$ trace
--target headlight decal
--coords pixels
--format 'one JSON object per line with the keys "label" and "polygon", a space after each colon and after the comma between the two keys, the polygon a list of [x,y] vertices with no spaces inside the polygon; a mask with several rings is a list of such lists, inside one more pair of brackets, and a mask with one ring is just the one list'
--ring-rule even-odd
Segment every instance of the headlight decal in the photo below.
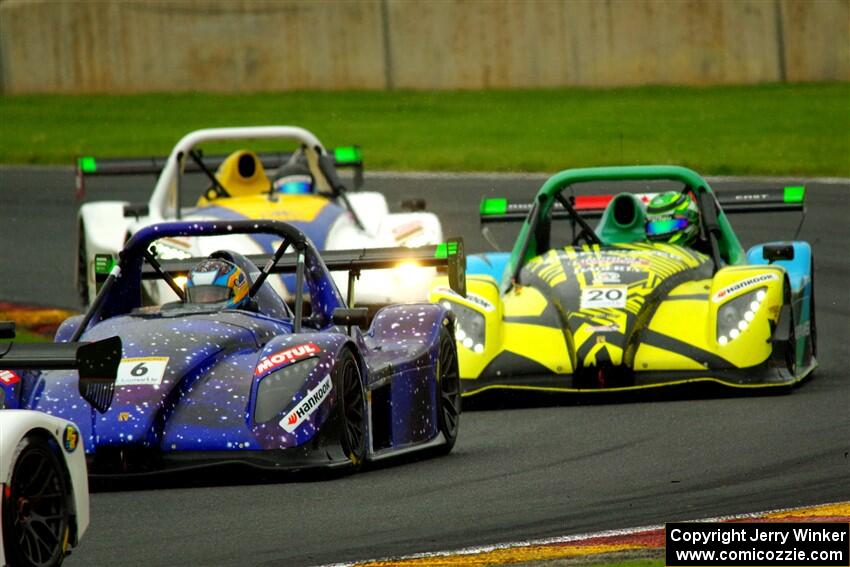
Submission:
{"label": "headlight decal", "polygon": [[471,308],[449,300],[442,300],[441,303],[445,308],[454,312],[456,317],[455,330],[455,337],[458,342],[466,348],[478,354],[483,352],[486,339],[486,322],[484,316],[480,313]]}
{"label": "headlight decal", "polygon": [[271,421],[287,407],[291,405],[295,396],[304,385],[305,381],[321,361],[317,356],[287,366],[262,378],[257,388],[257,396],[254,414],[254,422],[260,424]]}
{"label": "headlight decal", "polygon": [[721,305],[717,312],[717,343],[722,346],[740,337],[742,333],[748,329],[760,309],[767,294],[767,287],[761,287],[726,302]]}

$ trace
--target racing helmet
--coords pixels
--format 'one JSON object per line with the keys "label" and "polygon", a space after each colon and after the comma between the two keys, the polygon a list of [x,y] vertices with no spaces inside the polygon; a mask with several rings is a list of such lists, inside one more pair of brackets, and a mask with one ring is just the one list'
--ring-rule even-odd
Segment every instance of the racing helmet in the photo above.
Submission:
{"label": "racing helmet", "polygon": [[220,304],[221,308],[235,309],[241,307],[248,301],[249,281],[245,272],[234,263],[222,258],[208,258],[195,265],[189,273],[185,287],[187,302],[197,304]]}
{"label": "racing helmet", "polygon": [[290,158],[287,162],[279,168],[278,175],[273,184],[273,192],[284,194],[296,195],[301,194],[311,194],[314,192],[315,180],[309,166],[308,158],[302,150],[297,150]]}
{"label": "racing helmet", "polygon": [[671,191],[657,195],[651,199],[646,209],[646,215],[645,230],[648,240],[680,245],[689,245],[695,240],[699,232],[699,211],[695,202],[686,193]]}

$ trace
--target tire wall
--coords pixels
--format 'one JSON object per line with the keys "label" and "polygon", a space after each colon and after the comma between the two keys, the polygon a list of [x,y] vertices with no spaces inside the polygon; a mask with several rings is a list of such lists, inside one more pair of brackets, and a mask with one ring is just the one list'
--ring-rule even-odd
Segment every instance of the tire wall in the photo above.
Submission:
{"label": "tire wall", "polygon": [[568,0],[560,1],[460,0],[340,0],[317,2],[306,0],[198,0],[118,1],[0,0],[0,90],[6,93],[124,93],[158,91],[201,91],[240,92],[306,89],[462,89],[578,86],[601,87],[645,84],[680,84],[697,85],[850,80],[850,0],[742,0],[723,2],[704,0]]}

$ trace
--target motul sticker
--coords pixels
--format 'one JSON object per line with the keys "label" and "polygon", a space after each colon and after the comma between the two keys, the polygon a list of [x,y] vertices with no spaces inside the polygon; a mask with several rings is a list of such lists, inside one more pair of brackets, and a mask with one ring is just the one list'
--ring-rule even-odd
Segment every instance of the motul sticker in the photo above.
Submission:
{"label": "motul sticker", "polygon": [[332,381],[329,374],[325,379],[321,381],[315,389],[309,390],[304,398],[299,402],[298,406],[286,415],[279,423],[286,432],[291,433],[301,425],[321,404],[325,400],[332,389]]}
{"label": "motul sticker", "polygon": [[118,368],[117,377],[115,382],[116,386],[126,386],[147,385],[158,387],[162,382],[169,358],[167,357],[148,357],[144,358],[123,358]]}
{"label": "motul sticker", "polygon": [[718,303],[723,301],[729,296],[737,292],[764,282],[778,279],[778,275],[774,273],[767,273],[741,280],[720,290],[713,295],[713,302]]}
{"label": "motul sticker", "polygon": [[302,359],[314,356],[321,352],[321,348],[313,343],[308,343],[288,348],[262,358],[258,363],[255,369],[255,376],[260,376],[270,371],[275,370]]}
{"label": "motul sticker", "polygon": [[12,385],[20,381],[20,377],[14,372],[10,370],[0,370],[0,382],[6,385]]}

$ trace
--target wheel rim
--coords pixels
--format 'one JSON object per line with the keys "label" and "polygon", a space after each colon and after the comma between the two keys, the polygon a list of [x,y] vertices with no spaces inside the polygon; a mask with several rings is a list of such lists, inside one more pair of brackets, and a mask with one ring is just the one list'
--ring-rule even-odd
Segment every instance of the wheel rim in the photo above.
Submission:
{"label": "wheel rim", "polygon": [[62,489],[61,471],[57,469],[50,455],[44,449],[34,449],[23,454],[15,467],[15,473],[10,485],[10,504],[13,516],[12,537],[21,554],[31,565],[40,566],[51,565],[63,548],[66,528],[65,496]]}
{"label": "wheel rim", "polygon": [[342,399],[344,419],[344,438],[349,457],[355,465],[362,459],[365,446],[365,414],[363,393],[355,361],[347,358],[343,370],[343,378]]}
{"label": "wheel rim", "polygon": [[457,433],[459,422],[460,386],[457,356],[454,347],[445,339],[441,344],[439,366],[439,375],[442,419],[446,436],[454,438]]}

